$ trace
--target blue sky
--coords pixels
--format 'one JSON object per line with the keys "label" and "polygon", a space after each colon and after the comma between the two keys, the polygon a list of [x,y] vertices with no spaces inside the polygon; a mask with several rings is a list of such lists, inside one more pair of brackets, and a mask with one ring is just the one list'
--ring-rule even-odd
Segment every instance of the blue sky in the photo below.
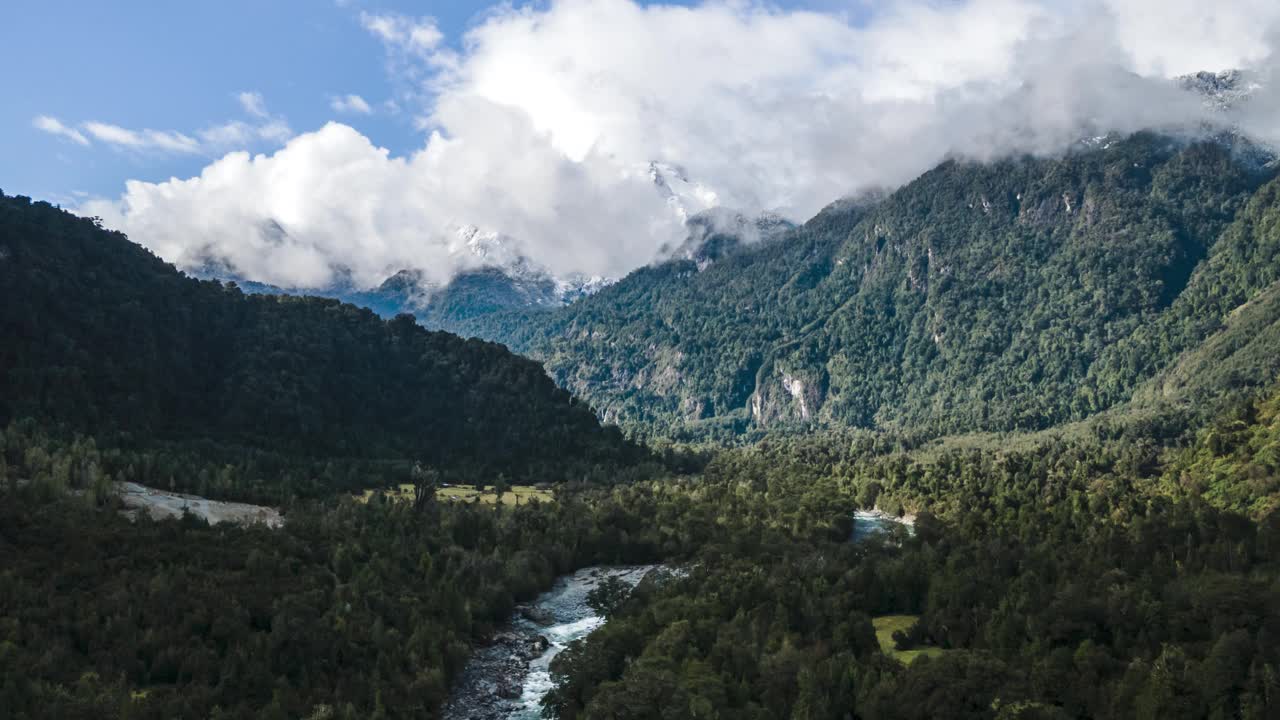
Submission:
{"label": "blue sky", "polygon": [[[73,205],[79,192],[102,197],[121,194],[126,179],[158,180],[192,176],[226,148],[188,153],[128,150],[96,144],[88,146],[33,128],[33,118],[48,115],[71,127],[93,121],[134,129],[146,128],[194,135],[200,130],[233,121],[252,121],[236,98],[242,92],[260,92],[269,113],[285,121],[294,133],[314,130],[333,118],[347,123],[397,155],[422,147],[423,134],[414,127],[412,114],[377,112],[367,115],[334,112],[330,99],[356,93],[375,107],[395,94],[381,43],[360,24],[361,11],[434,18],[448,43],[457,44],[462,32],[493,3],[446,1],[221,0],[217,2],[18,0],[6,10],[6,22],[0,26],[0,61],[6,69],[6,101],[0,109],[0,189]],[[272,142],[257,142],[248,149],[269,152]],[[806,5],[817,8],[834,4],[817,0]]]}
{"label": "blue sky", "polygon": [[[389,98],[390,87],[381,46],[359,23],[359,6],[312,0],[220,0],[216,2],[92,2],[68,0],[38,0],[6,11],[7,21],[0,29],[0,58],[8,70],[8,99],[0,111],[0,153],[6,159],[0,172],[0,186],[7,192],[67,200],[74,190],[98,195],[119,194],[126,178],[155,179],[195,174],[210,158],[206,155],[120,150],[98,145],[87,147],[33,128],[34,117],[48,114],[70,125],[92,120],[132,128],[152,128],[189,133],[233,119],[248,119],[236,96],[245,91],[261,93],[268,111],[283,116],[295,131],[314,129],[337,115],[330,107],[330,96],[357,93],[373,102]],[[378,115],[342,118],[396,152],[421,144],[409,117]],[[440,2],[379,3],[378,9],[434,15],[446,33],[455,37],[482,3]]]}

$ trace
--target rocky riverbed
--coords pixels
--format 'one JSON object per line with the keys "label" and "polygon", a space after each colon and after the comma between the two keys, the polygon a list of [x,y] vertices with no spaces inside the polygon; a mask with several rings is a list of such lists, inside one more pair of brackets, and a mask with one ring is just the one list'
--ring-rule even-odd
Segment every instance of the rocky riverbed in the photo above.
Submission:
{"label": "rocky riverbed", "polygon": [[519,607],[511,621],[491,638],[489,643],[476,649],[443,711],[444,720],[534,720],[540,717],[542,699],[552,687],[549,669],[552,658],[572,642],[586,636],[605,622],[586,602],[588,593],[609,577],[618,577],[633,587],[657,566],[589,567],[558,579],[553,588],[530,603]]}
{"label": "rocky riverbed", "polygon": [[212,524],[224,522],[240,525],[261,524],[273,529],[282,527],[285,521],[279,511],[274,508],[240,503],[210,500],[199,496],[163,491],[130,482],[115,482],[114,488],[126,509],[121,512],[132,519],[140,512],[146,512],[155,520],[178,519],[185,513],[199,517]]}

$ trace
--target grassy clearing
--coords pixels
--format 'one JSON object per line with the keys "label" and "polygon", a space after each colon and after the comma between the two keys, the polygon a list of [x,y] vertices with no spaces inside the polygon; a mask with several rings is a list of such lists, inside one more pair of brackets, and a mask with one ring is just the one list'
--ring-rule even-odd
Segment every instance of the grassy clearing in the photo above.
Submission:
{"label": "grassy clearing", "polygon": [[[472,501],[477,500],[482,503],[491,504],[499,501],[492,486],[485,486],[481,489],[470,485],[456,485],[437,490],[437,499],[444,501]],[[502,494],[501,503],[507,505],[526,504],[530,502],[545,502],[554,500],[554,495],[550,490],[542,489],[532,486],[515,485]]]}
{"label": "grassy clearing", "polygon": [[[493,486],[453,485],[436,489],[436,498],[442,502],[479,502],[483,504],[494,504],[499,502]],[[505,505],[527,504],[531,502],[547,502],[555,500],[552,491],[532,486],[514,485],[504,492],[500,502]],[[412,502],[415,497],[415,487],[411,484],[402,484],[397,487],[380,491],[389,499],[399,502]],[[356,498],[361,502],[368,502],[376,490],[368,490]]]}
{"label": "grassy clearing", "polygon": [[893,638],[893,633],[900,630],[905,633],[917,622],[919,616],[909,615],[891,615],[878,617],[873,619],[873,625],[878,642],[883,652],[904,664],[909,664],[919,657],[923,656],[936,657],[945,652],[942,648],[932,647],[922,647],[910,650],[896,650]]}

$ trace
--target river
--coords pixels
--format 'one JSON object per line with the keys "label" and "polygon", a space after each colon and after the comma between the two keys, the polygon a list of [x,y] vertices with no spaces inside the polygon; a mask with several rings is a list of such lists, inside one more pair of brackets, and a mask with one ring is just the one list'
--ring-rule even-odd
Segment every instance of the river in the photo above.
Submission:
{"label": "river", "polygon": [[899,525],[904,526],[909,534],[914,534],[914,516],[899,517],[895,515],[891,515],[877,509],[871,510],[858,510],[853,513],[853,526],[850,540],[854,542],[858,542],[873,535],[890,533],[894,526]]}
{"label": "river", "polygon": [[[443,720],[540,720],[541,701],[553,686],[549,668],[553,658],[572,642],[585,637],[605,622],[586,602],[587,594],[608,577],[618,577],[633,587],[659,565],[615,567],[592,567],[558,578],[553,587],[530,603],[519,607],[510,622],[496,633],[487,645],[476,648],[443,709]],[[860,510],[853,514],[852,541],[857,542],[873,535],[887,533],[896,525],[904,525],[910,534],[914,529],[912,516],[899,517],[876,510]]]}
{"label": "river", "polygon": [[515,617],[491,639],[490,643],[475,650],[443,710],[444,720],[535,720],[541,717],[541,700],[553,687],[549,669],[552,659],[573,641],[583,638],[605,622],[586,603],[587,594],[608,577],[618,577],[633,587],[657,566],[589,567],[559,578],[551,589],[517,610]]}

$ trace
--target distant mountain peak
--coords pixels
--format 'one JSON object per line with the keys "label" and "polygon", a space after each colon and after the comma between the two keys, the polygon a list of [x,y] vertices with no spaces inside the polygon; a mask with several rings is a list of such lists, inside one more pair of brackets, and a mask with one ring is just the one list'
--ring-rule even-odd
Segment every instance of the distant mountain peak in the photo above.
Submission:
{"label": "distant mountain peak", "polygon": [[1230,149],[1237,158],[1257,170],[1264,170],[1275,166],[1280,149],[1265,141],[1260,140],[1241,125],[1242,116],[1238,111],[1243,110],[1264,87],[1257,73],[1249,70],[1229,69],[1217,72],[1203,71],[1179,77],[1177,81],[1180,87],[1201,97],[1203,106],[1220,117],[1204,124],[1205,135]]}
{"label": "distant mountain peak", "polygon": [[375,292],[382,293],[396,293],[408,297],[421,294],[432,286],[423,271],[415,269],[406,269],[398,272],[389,277],[380,284]]}
{"label": "distant mountain peak", "polygon": [[557,291],[561,304],[568,304],[578,299],[591,295],[616,282],[616,278],[612,278],[596,275],[588,276],[584,274],[574,273],[556,281]]}
{"label": "distant mountain peak", "polygon": [[718,206],[720,202],[718,194],[713,190],[702,184],[692,180],[683,166],[659,161],[651,161],[648,166],[648,175],[669,206],[681,221],[687,221],[690,217]]}
{"label": "distant mountain peak", "polygon": [[1254,73],[1237,69],[1230,69],[1217,72],[1202,71],[1177,78],[1178,85],[1186,90],[1194,92],[1202,96],[1206,106],[1218,110],[1231,110],[1251,98],[1262,87]]}
{"label": "distant mountain peak", "polygon": [[500,267],[512,266],[526,261],[517,241],[496,231],[483,229],[475,225],[467,224],[456,227],[454,231],[457,241],[451,250],[454,255],[467,260],[478,260],[484,265]]}

